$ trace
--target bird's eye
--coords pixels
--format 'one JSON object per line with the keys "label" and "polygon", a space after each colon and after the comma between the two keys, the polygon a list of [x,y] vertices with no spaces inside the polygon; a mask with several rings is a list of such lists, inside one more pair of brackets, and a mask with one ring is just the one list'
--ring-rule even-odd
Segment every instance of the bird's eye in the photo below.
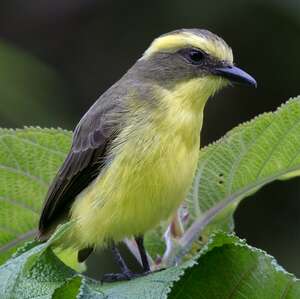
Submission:
{"label": "bird's eye", "polygon": [[189,58],[192,62],[197,63],[201,62],[203,60],[204,56],[204,54],[200,51],[192,49],[193,50],[190,50],[188,54],[189,56]]}
{"label": "bird's eye", "polygon": [[205,57],[205,53],[199,50],[195,49],[184,49],[180,51],[180,53],[189,63],[196,64],[201,64]]}

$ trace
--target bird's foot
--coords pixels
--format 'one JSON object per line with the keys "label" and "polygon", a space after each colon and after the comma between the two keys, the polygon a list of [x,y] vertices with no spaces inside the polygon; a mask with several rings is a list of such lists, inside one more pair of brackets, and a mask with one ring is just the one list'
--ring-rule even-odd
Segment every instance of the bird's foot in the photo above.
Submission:
{"label": "bird's foot", "polygon": [[101,280],[101,283],[106,282],[111,282],[124,281],[128,281],[132,279],[144,276],[152,272],[150,272],[150,271],[142,273],[134,273],[130,271],[129,272],[119,273],[112,273],[104,274]]}

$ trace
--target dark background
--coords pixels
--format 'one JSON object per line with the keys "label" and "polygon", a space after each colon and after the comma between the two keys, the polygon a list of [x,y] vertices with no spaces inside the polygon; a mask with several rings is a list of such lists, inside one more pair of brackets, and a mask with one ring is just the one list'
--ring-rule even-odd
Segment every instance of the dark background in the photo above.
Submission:
{"label": "dark background", "polygon": [[[134,63],[156,36],[174,29],[185,27],[206,28],[222,36],[234,50],[236,63],[252,74],[259,83],[257,90],[239,87],[225,90],[209,101],[206,110],[202,141],[203,145],[219,138],[227,131],[241,122],[248,120],[262,112],[273,110],[290,97],[300,94],[299,86],[300,20],[300,2],[296,0],[200,1],[201,0],[143,1],[73,0],[0,0],[0,127],[21,127],[25,125],[38,125],[42,127],[62,127],[71,130],[91,104]],[[246,238],[250,244],[261,248],[274,255],[287,270],[300,275],[300,260],[299,256],[300,244],[299,231],[300,217],[300,179],[295,179],[290,181],[271,184],[241,203],[236,214],[236,229],[239,235]]]}

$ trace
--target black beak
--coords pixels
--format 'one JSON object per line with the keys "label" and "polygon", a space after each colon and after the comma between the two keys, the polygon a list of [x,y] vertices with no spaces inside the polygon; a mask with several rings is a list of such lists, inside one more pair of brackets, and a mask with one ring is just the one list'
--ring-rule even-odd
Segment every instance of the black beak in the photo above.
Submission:
{"label": "black beak", "polygon": [[223,67],[218,67],[214,70],[214,74],[219,75],[230,80],[233,83],[237,83],[255,87],[257,87],[257,83],[255,79],[247,73],[241,69],[235,66],[225,66]]}

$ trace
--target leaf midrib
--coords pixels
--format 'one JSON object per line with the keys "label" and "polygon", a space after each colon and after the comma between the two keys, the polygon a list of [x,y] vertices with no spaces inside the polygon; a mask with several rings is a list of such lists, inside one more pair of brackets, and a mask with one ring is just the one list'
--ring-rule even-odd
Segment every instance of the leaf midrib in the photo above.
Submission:
{"label": "leaf midrib", "polygon": [[16,246],[20,243],[28,239],[36,234],[36,229],[33,229],[18,236],[14,239],[8,243],[0,247],[0,254]]}
{"label": "leaf midrib", "polygon": [[197,240],[202,231],[216,216],[220,212],[239,198],[244,194],[249,194],[257,189],[290,173],[300,169],[300,163],[293,167],[287,168],[281,171],[279,171],[274,175],[268,176],[259,181],[256,181],[251,184],[249,184],[245,187],[240,188],[240,189],[233,193],[229,196],[220,201],[214,206],[205,212],[200,216],[198,218],[193,224],[186,232],[180,241],[183,251],[179,253],[179,257],[183,256],[187,250],[189,250],[192,243]]}

